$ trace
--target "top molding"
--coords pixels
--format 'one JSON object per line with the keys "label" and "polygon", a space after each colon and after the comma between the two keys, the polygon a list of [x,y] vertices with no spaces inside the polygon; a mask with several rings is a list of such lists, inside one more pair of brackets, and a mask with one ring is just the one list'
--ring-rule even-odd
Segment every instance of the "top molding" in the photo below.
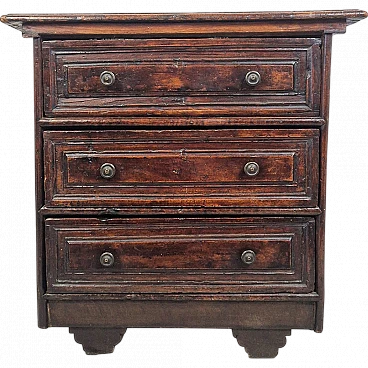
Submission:
{"label": "top molding", "polygon": [[231,35],[235,36],[248,35],[276,34],[313,35],[328,33],[344,33],[347,26],[368,17],[368,13],[360,10],[343,10],[339,11],[308,11],[286,12],[259,12],[237,13],[189,13],[133,14],[25,14],[5,15],[0,18],[2,22],[21,31],[24,37],[50,37],[59,38],[65,36],[105,36],[109,35],[120,36],[170,37],[187,36]]}

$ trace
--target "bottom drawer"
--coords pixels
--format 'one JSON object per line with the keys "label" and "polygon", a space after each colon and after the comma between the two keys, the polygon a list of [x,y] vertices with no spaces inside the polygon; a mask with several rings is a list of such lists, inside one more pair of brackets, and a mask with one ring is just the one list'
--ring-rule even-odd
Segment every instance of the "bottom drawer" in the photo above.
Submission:
{"label": "bottom drawer", "polygon": [[310,218],[253,218],[219,219],[212,218],[120,219],[92,219],[88,218],[46,219],[47,292],[88,293],[224,293],[287,292],[294,293],[314,291],[314,220]]}

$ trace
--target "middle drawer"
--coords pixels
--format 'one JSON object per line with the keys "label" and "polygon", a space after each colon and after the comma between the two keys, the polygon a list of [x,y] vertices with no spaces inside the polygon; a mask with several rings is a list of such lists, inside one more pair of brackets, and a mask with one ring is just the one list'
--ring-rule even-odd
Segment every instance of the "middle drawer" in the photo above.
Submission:
{"label": "middle drawer", "polygon": [[241,208],[258,207],[316,207],[318,202],[319,129],[290,129],[243,129],[239,130],[213,130],[113,131],[44,131],[45,157],[45,204],[49,207],[106,207],[127,208],[132,211],[144,208],[162,208],[167,210],[204,209],[223,207]]}

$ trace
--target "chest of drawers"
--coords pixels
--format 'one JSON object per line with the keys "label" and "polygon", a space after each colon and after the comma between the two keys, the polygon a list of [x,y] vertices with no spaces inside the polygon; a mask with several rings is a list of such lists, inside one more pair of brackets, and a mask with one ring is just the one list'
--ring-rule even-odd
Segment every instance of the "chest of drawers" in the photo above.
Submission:
{"label": "chest of drawers", "polygon": [[182,14],[8,15],[2,21],[22,31],[24,36],[34,38],[36,188],[39,327],[68,327],[87,354],[110,353],[129,327],[199,327],[232,329],[234,336],[250,357],[275,357],[293,328],[322,332],[324,291],[324,240],[326,168],[329,86],[332,34],[345,32],[346,26],[366,17],[365,11],[347,11],[264,13]]}

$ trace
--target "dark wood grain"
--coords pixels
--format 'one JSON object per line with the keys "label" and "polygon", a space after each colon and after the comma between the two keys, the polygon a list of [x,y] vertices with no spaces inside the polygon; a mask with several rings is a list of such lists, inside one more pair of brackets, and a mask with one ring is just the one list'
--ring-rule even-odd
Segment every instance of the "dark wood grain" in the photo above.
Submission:
{"label": "dark wood grain", "polygon": [[325,71],[322,82],[322,113],[325,120],[326,124],[321,127],[321,138],[320,143],[321,147],[320,158],[320,183],[319,188],[320,204],[322,212],[320,216],[317,217],[316,222],[317,229],[316,236],[316,252],[317,280],[316,289],[321,296],[321,297],[316,306],[316,317],[315,332],[322,332],[323,328],[324,302],[325,287],[324,283],[325,253],[325,231],[326,209],[327,160],[328,127],[329,117],[330,82],[331,63],[332,35],[326,35],[323,39],[323,67]]}
{"label": "dark wood grain", "polygon": [[[205,116],[229,115],[240,116],[260,116],[288,115],[319,116],[320,47],[320,39],[316,38],[266,38],[254,39],[229,38],[201,41],[197,39],[153,40],[95,40],[88,43],[84,41],[43,41],[45,100],[45,113],[46,117],[59,116],[170,116],[196,115]],[[115,83],[110,86],[103,85],[100,80],[100,74],[106,70],[115,73]],[[249,86],[245,81],[245,76],[252,71],[260,73],[261,81],[257,86]]]}
{"label": "dark wood grain", "polygon": [[69,329],[70,333],[74,334],[74,338],[77,343],[82,344],[84,350],[87,355],[92,355],[112,353],[114,351],[115,347],[122,339],[127,329],[98,328],[87,328],[73,327]]}
{"label": "dark wood grain", "polygon": [[[223,60],[218,62],[212,59],[205,63],[203,57],[199,60],[175,60],[175,56],[170,60],[164,60],[161,53],[162,59],[155,63],[155,60],[142,62],[138,55],[136,55],[137,60],[128,61],[128,55],[117,55],[123,62],[108,63],[105,56],[103,61],[98,61],[98,54],[95,54],[95,60],[86,65],[86,54],[79,60],[85,63],[79,66],[64,65],[65,78],[59,82],[59,86],[65,86],[65,95],[78,97],[126,95],[141,95],[147,93],[165,92],[202,93],[242,93],[257,91],[271,91],[292,92],[294,85],[294,64],[292,60],[283,64],[277,63],[272,64],[272,59],[268,61],[247,62],[238,60],[230,61]],[[244,80],[245,74],[253,70],[259,72],[263,78],[263,82],[259,85],[252,87],[248,86]],[[115,74],[116,80],[112,86],[106,86],[100,82],[100,74],[107,69]]]}
{"label": "dark wood grain", "polygon": [[[327,140],[332,34],[345,32],[346,26],[368,17],[366,12],[357,10],[296,12],[159,14],[35,14],[2,16],[1,21],[21,31],[25,37],[34,37],[35,105],[35,168],[36,174],[38,323],[41,328],[52,326],[69,327],[88,354],[110,353],[130,327],[186,327],[231,328],[240,345],[253,357],[275,357],[293,328],[313,329],[321,333],[323,326]],[[116,175],[109,179],[101,178],[100,166],[108,162],[116,167]],[[254,178],[245,174],[243,167],[249,161],[259,163],[260,171]],[[115,73],[115,83],[107,87],[100,82],[100,74],[106,70]],[[259,72],[262,81],[251,88],[244,80],[249,71]],[[244,264],[240,257],[245,250],[254,250],[256,259],[252,264]],[[101,266],[100,257],[106,251],[114,256],[112,267]]]}
{"label": "dark wood grain", "polygon": [[49,15],[45,14],[5,15],[1,17],[1,21],[21,31],[25,37],[50,36],[55,37],[62,36],[115,35],[136,36],[147,35],[151,37],[165,36],[198,35],[205,37],[214,36],[258,34],[273,34],[292,33],[296,34],[344,33],[347,25],[354,23],[367,17],[367,12],[359,10],[345,10],[341,11],[317,11],[238,13],[192,13],[160,14],[69,14]]}
{"label": "dark wood grain", "polygon": [[[245,214],[249,207],[315,207],[318,202],[317,192],[318,174],[318,145],[319,133],[318,129],[278,130],[265,129],[261,130],[243,130],[142,131],[90,131],[86,132],[50,131],[44,133],[45,151],[45,203],[49,206],[69,206],[158,207],[180,208],[201,207],[242,207]],[[100,167],[105,163],[112,163],[116,168],[116,175],[110,179],[104,179],[100,174]],[[258,176],[249,176],[244,171],[244,166],[249,162],[256,162],[260,167]]]}
{"label": "dark wood grain", "polygon": [[[67,327],[71,326],[78,327],[113,328],[125,328],[136,327],[143,328],[162,327],[171,328],[175,327],[188,328],[222,328],[245,329],[313,329],[314,311],[314,303],[308,302],[272,302],[260,301],[256,302],[218,301],[210,300],[204,301],[188,300],[184,302],[162,301],[141,301],[95,300],[91,297],[87,300],[82,301],[72,300],[48,301],[50,326],[57,327]],[[107,315],[109,318],[100,318]]]}
{"label": "dark wood grain", "polygon": [[[181,291],[192,293],[223,292],[241,293],[268,292],[310,292],[314,290],[314,220],[307,218],[263,218],[201,219],[112,219],[108,220],[86,219],[46,219],[47,261],[49,265],[48,278],[48,292],[64,292],[171,293]],[[109,251],[115,258],[115,264],[107,268],[100,265],[100,255]],[[250,265],[243,264],[241,260],[242,252],[250,249],[256,253],[256,261]]]}
{"label": "dark wood grain", "polygon": [[11,25],[11,23],[32,22],[43,23],[58,22],[67,23],[110,22],[135,23],[151,21],[154,22],[166,22],[170,23],[191,21],[195,22],[212,21],[221,21],[225,22],[240,21],[252,21],[263,20],[267,21],[294,20],[297,22],[301,20],[308,20],[312,19],[321,21],[329,19],[338,19],[336,20],[346,19],[349,24],[358,21],[367,17],[367,12],[355,9],[349,9],[345,10],[329,10],[323,11],[319,10],[311,11],[293,11],[241,12],[193,13],[142,13],[138,14],[130,13],[99,13],[48,14],[11,14],[2,16],[0,20]]}
{"label": "dark wood grain", "polygon": [[286,337],[291,335],[291,330],[237,330],[233,329],[233,335],[237,340],[240,346],[244,347],[250,359],[251,358],[274,358],[277,356],[279,348],[285,347],[286,341]]}
{"label": "dark wood grain", "polygon": [[34,113],[35,121],[34,125],[35,151],[35,185],[36,233],[37,271],[37,298],[38,326],[41,328],[47,328],[48,324],[47,317],[47,306],[43,296],[46,291],[46,263],[44,237],[44,217],[38,213],[44,203],[43,165],[42,127],[37,123],[43,114],[43,108],[42,61],[42,41],[38,38],[33,39],[34,57]]}

